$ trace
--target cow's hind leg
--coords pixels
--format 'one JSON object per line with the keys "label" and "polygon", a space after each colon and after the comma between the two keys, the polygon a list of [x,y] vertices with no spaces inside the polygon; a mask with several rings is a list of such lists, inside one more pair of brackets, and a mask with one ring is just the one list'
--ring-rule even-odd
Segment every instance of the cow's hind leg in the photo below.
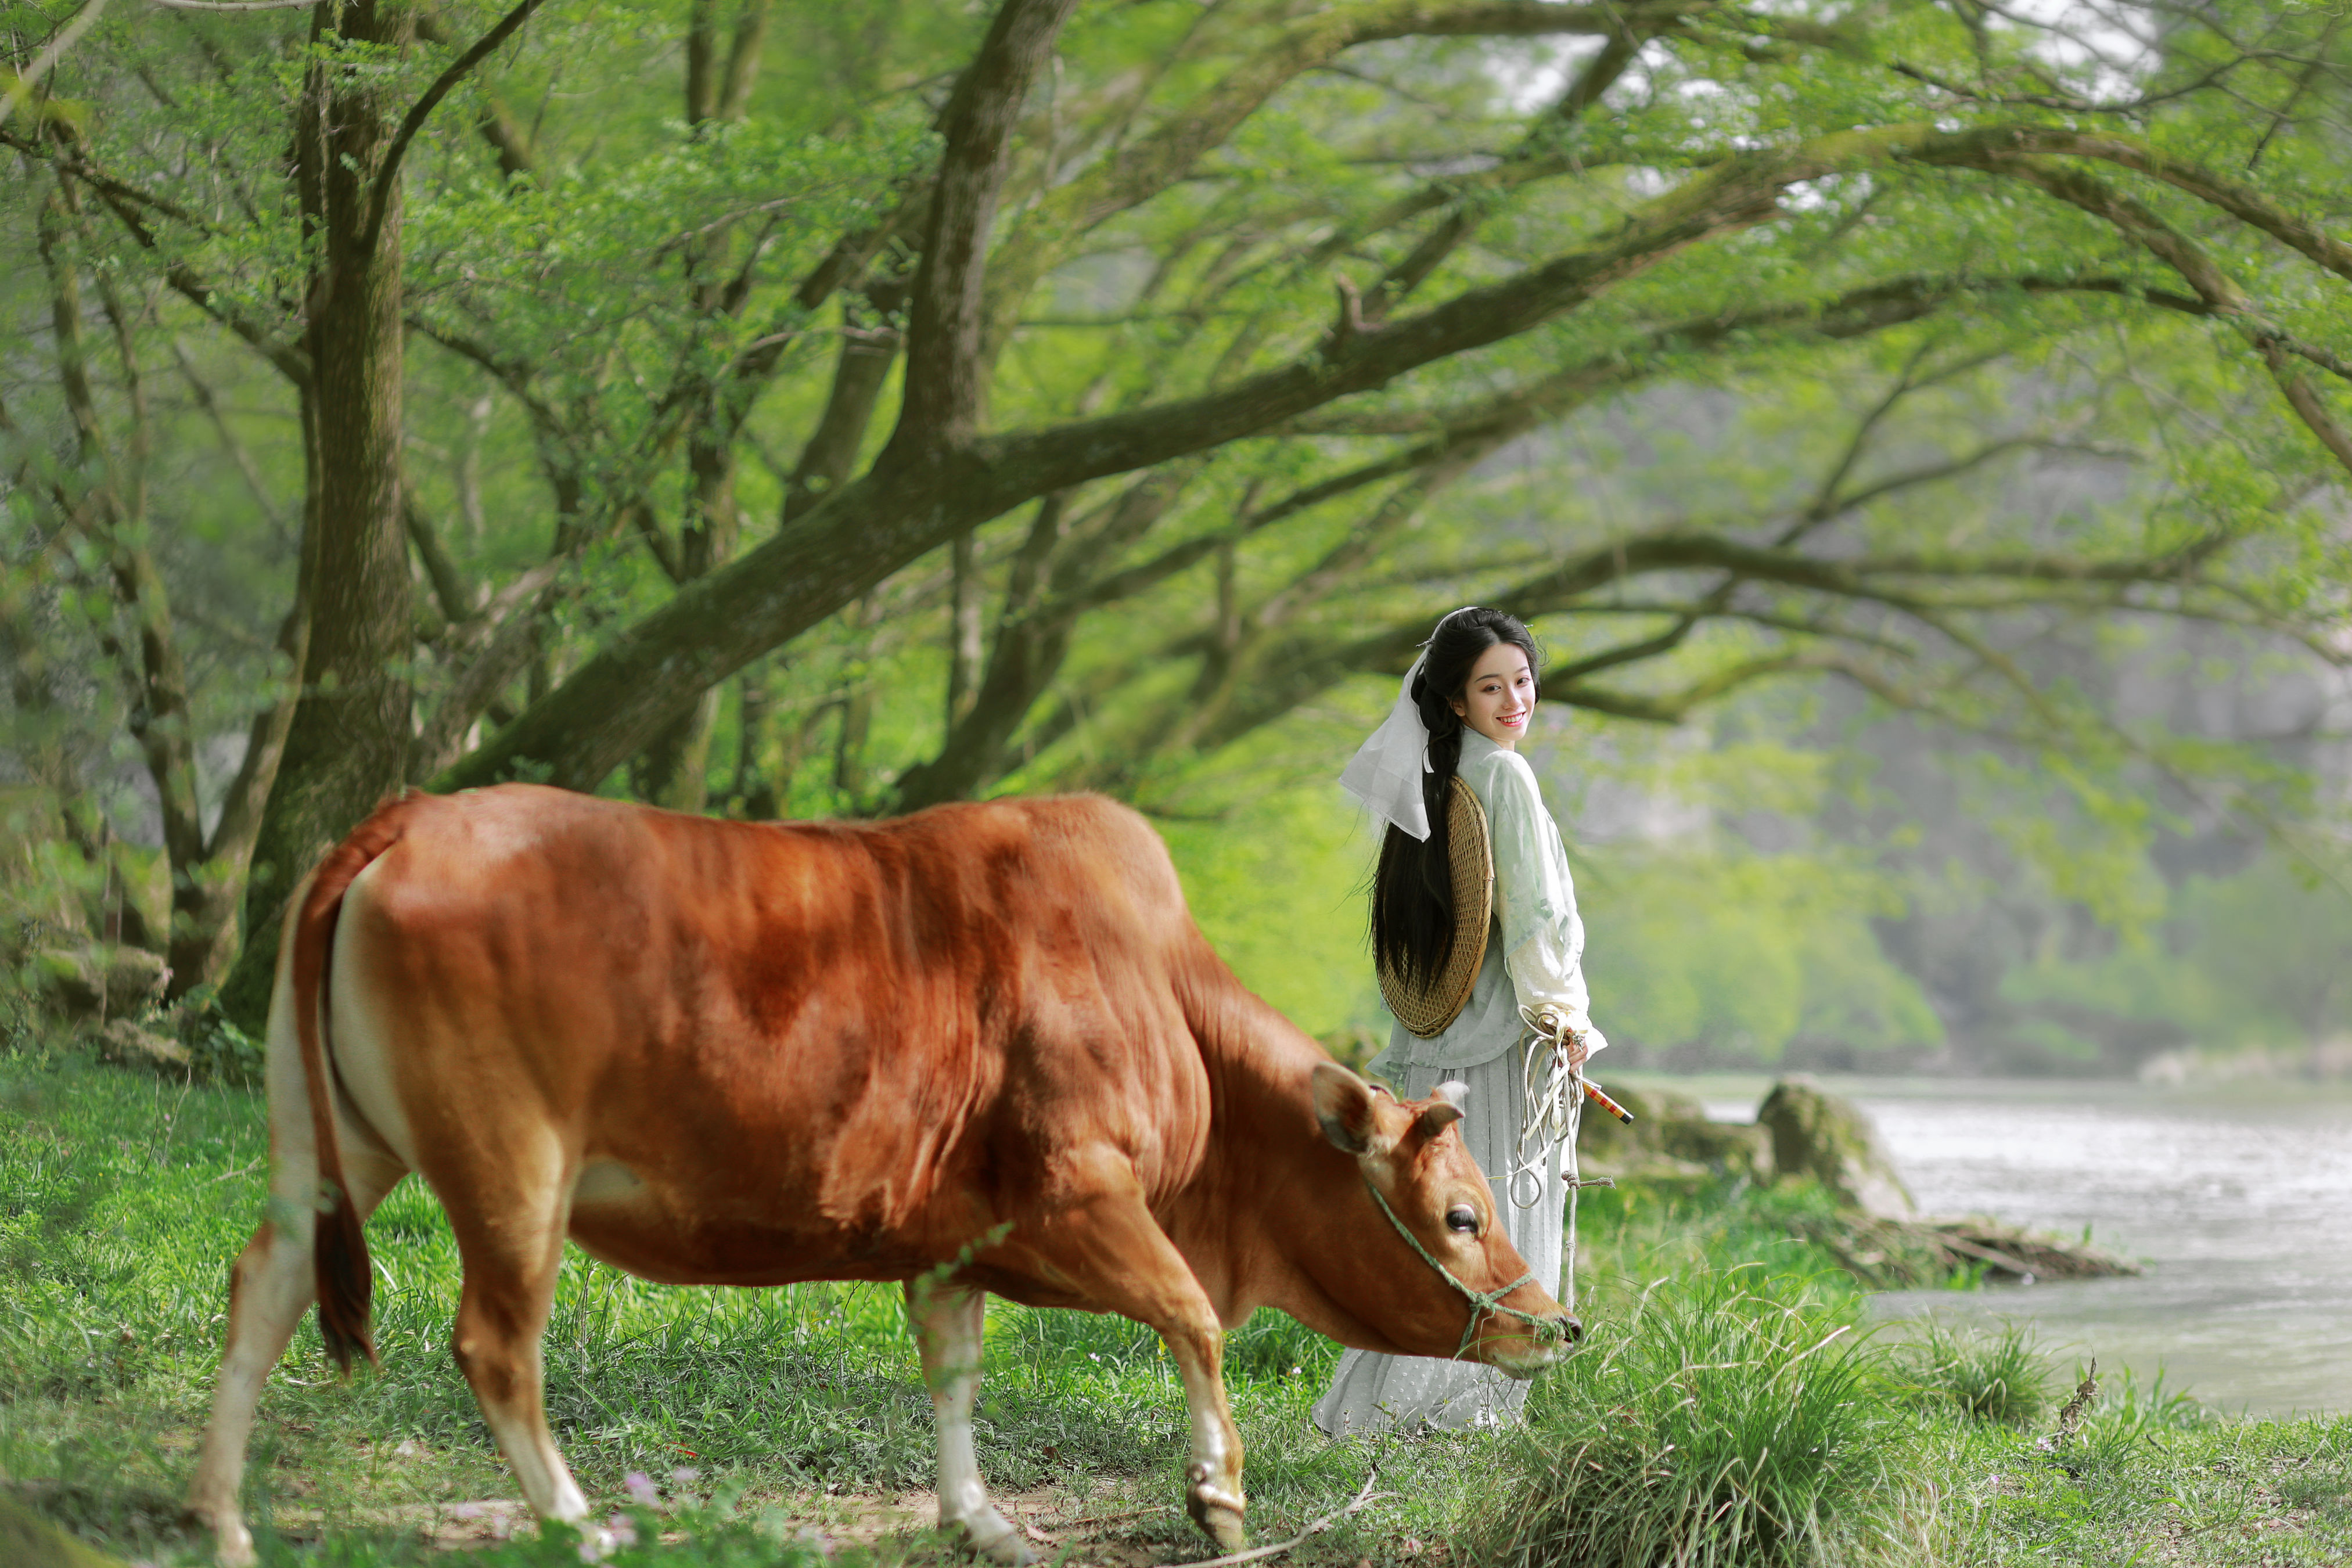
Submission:
{"label": "cow's hind leg", "polygon": [[444,1194],[464,1194],[463,1206],[447,1208],[462,1260],[463,1280],[452,1342],[453,1353],[502,1453],[511,1466],[526,1501],[539,1518],[579,1525],[588,1516],[588,1504],[551,1435],[544,1412],[541,1341],[560,1268],[568,1215],[568,1183],[561,1157],[551,1144],[532,1150],[531,1140],[520,1139],[500,1152],[501,1168],[435,1183]]}
{"label": "cow's hind leg", "polygon": [[996,1563],[1026,1565],[1038,1561],[1015,1527],[992,1507],[978,1467],[971,1419],[980,1380],[983,1345],[984,1294],[977,1289],[919,1278],[906,1286],[908,1306],[936,1420],[940,1528],[961,1531],[974,1548]]}
{"label": "cow's hind leg", "polygon": [[[231,1267],[229,1322],[211,1412],[190,1489],[188,1514],[214,1532],[218,1561],[229,1568],[253,1563],[256,1552],[239,1504],[247,1449],[259,1394],[269,1371],[278,1363],[316,1293],[312,1249],[318,1174],[306,1118],[299,1128],[279,1128],[279,1152],[273,1172],[270,1214]],[[344,1174],[353,1209],[362,1221],[404,1173],[397,1162],[346,1140],[343,1150]]]}
{"label": "cow's hind leg", "polygon": [[1030,1241],[1027,1250],[1041,1255],[1061,1277],[1077,1284],[1096,1306],[1145,1324],[1160,1333],[1178,1368],[1192,1420],[1186,1505],[1194,1522],[1228,1552],[1246,1546],[1242,1441],[1231,1415],[1222,1374],[1223,1327],[1217,1312],[1181,1253],[1153,1219],[1130,1168],[1116,1152],[1105,1151],[1092,1162],[1099,1179],[1098,1195],[1069,1206]]}

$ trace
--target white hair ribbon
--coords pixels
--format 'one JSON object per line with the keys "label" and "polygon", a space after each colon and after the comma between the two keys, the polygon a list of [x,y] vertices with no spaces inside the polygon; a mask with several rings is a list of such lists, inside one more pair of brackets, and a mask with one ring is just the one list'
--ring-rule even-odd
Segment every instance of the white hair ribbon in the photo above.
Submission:
{"label": "white hair ribbon", "polygon": [[1402,680],[1396,702],[1381,724],[1360,749],[1341,774],[1339,783],[1372,813],[1418,840],[1427,841],[1430,832],[1422,780],[1423,773],[1433,771],[1427,757],[1428,733],[1411,691],[1426,655],[1417,658]]}

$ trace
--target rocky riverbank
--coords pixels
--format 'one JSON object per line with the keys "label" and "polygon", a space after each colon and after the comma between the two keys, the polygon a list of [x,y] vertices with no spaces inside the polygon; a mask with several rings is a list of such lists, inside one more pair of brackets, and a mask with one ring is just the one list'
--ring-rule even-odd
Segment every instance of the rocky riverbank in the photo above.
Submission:
{"label": "rocky riverbank", "polygon": [[2036,1231],[1983,1215],[1924,1216],[1874,1129],[1859,1109],[1801,1075],[1776,1082],[1752,1122],[1711,1121],[1697,1101],[1668,1090],[1612,1085],[1609,1092],[1636,1116],[1632,1127],[1592,1110],[1586,1114],[1578,1145],[1581,1174],[1612,1178],[1622,1187],[1697,1194],[1726,1180],[1765,1188],[1811,1183],[1832,1201],[1787,1212],[1782,1223],[1791,1236],[1820,1247],[1865,1284],[1883,1289],[1938,1284],[1963,1271],[2014,1282],[2138,1274],[2138,1265],[2080,1240]]}

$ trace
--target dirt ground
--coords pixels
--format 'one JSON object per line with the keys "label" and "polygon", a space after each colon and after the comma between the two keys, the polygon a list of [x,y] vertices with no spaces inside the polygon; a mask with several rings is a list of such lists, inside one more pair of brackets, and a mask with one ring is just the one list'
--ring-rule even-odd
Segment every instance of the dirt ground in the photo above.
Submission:
{"label": "dirt ground", "polygon": [[[1179,1514],[1174,1504],[1125,1507],[1100,1495],[1080,1500],[1063,1488],[994,1495],[996,1506],[1049,1558],[1075,1547],[1064,1562],[1096,1568],[1147,1568],[1171,1555],[1167,1547],[1136,1539],[1137,1527]],[[806,1534],[824,1548],[876,1545],[893,1540],[912,1547],[934,1531],[938,1497],[926,1489],[887,1494],[803,1495],[776,1501],[799,1520]],[[536,1529],[527,1506],[516,1499],[490,1499],[369,1509],[339,1518],[339,1525],[356,1524],[415,1534],[438,1549],[460,1552]],[[315,1538],[322,1525],[320,1512],[281,1508],[274,1521],[277,1530],[294,1539]]]}

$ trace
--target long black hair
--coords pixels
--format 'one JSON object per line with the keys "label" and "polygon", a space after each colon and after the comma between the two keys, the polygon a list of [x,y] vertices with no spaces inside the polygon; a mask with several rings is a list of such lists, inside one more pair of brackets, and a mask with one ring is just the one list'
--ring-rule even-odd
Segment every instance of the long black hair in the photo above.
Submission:
{"label": "long black hair", "polygon": [[1472,605],[1444,617],[1425,645],[1424,661],[1410,692],[1427,731],[1430,770],[1421,774],[1430,834],[1420,841],[1392,824],[1387,829],[1373,880],[1370,932],[1377,965],[1413,984],[1442,974],[1452,952],[1455,931],[1448,820],[1451,788],[1458,770],[1465,724],[1452,705],[1465,699],[1472,669],[1487,650],[1503,642],[1514,645],[1526,654],[1531,674],[1539,663],[1536,643],[1522,622],[1504,611]]}

